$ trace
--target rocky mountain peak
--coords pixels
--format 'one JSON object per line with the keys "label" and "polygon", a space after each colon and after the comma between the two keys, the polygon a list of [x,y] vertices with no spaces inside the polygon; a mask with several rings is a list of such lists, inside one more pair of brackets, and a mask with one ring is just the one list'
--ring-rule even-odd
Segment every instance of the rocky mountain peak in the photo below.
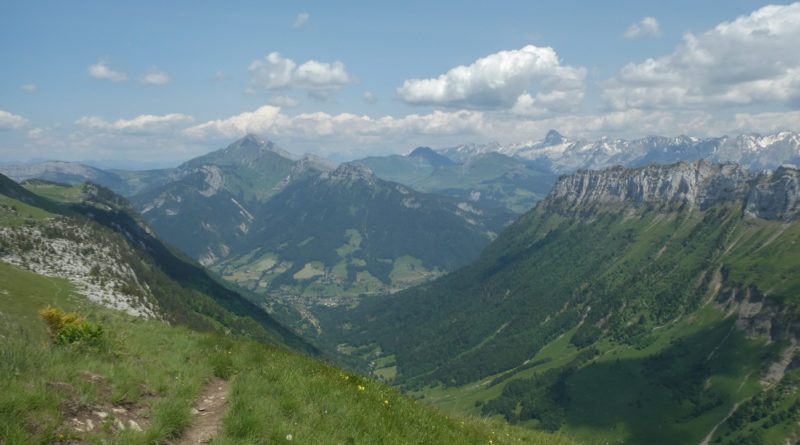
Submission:
{"label": "rocky mountain peak", "polygon": [[551,129],[547,133],[543,142],[544,145],[555,145],[563,143],[563,137],[557,130]]}
{"label": "rocky mountain peak", "polygon": [[376,183],[377,178],[371,170],[366,166],[360,163],[343,163],[332,171],[324,172],[320,175],[320,179],[341,180],[364,180],[370,183]]}
{"label": "rocky mountain peak", "polygon": [[774,172],[752,173],[735,163],[715,164],[701,159],[691,163],[683,162],[667,165],[652,164],[638,168],[613,167],[603,170],[580,170],[574,174],[561,176],[542,205],[546,208],[561,212],[569,212],[599,204],[611,203],[683,205],[704,209],[719,202],[743,202],[743,211],[746,216],[783,220],[793,220],[799,217],[800,181],[797,168],[784,166]]}
{"label": "rocky mountain peak", "polygon": [[282,157],[290,160],[294,160],[291,155],[272,142],[253,134],[247,134],[246,136],[230,144],[225,148],[214,151],[186,162],[177,168],[171,175],[171,180],[177,180],[184,176],[189,172],[203,165],[250,165],[261,159],[268,153],[274,153]]}
{"label": "rocky mountain peak", "polygon": [[435,168],[439,168],[444,166],[453,165],[454,163],[452,160],[440,154],[428,147],[416,147],[412,152],[408,154],[408,157],[419,158],[427,160],[430,165]]}
{"label": "rocky mountain peak", "polygon": [[248,134],[236,141],[231,144],[232,146],[241,147],[250,146],[261,147],[265,147],[272,144],[272,143],[252,133],[248,133]]}
{"label": "rocky mountain peak", "polygon": [[247,135],[231,144],[221,152],[237,161],[246,163],[254,161],[262,157],[265,152],[270,151],[274,152],[288,159],[292,159],[291,155],[272,142],[254,134],[247,134]]}
{"label": "rocky mountain peak", "polygon": [[423,146],[419,146],[412,150],[407,156],[412,157],[424,157],[430,154],[431,153],[436,153],[429,147]]}

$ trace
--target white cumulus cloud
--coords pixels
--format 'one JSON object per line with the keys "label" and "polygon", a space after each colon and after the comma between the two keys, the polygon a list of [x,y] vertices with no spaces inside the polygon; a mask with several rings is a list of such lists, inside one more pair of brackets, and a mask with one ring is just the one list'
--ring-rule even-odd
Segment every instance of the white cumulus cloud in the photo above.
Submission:
{"label": "white cumulus cloud", "polygon": [[630,39],[651,38],[658,37],[662,35],[659,22],[654,17],[646,17],[639,22],[631,25],[624,34],[624,38]]}
{"label": "white cumulus cloud", "polygon": [[407,80],[396,90],[401,99],[410,104],[424,104],[483,109],[513,109],[524,114],[538,114],[554,112],[572,108],[583,99],[586,69],[563,65],[553,48],[528,45],[518,50],[501,51],[477,60],[468,66],[458,66],[435,78]]}
{"label": "white cumulus cloud", "polygon": [[28,137],[32,139],[41,139],[45,137],[46,133],[45,129],[41,128],[35,128],[28,131]]}
{"label": "white cumulus cloud", "polygon": [[363,93],[363,100],[368,103],[373,103],[377,102],[377,99],[374,94],[370,91],[367,91]]}
{"label": "white cumulus cloud", "polygon": [[31,93],[35,93],[37,90],[37,86],[34,84],[26,84],[20,86],[20,90],[24,92]]}
{"label": "white cumulus cloud", "polygon": [[178,113],[173,113],[161,116],[151,115],[149,114],[141,115],[129,120],[121,119],[113,122],[109,122],[97,116],[84,117],[76,121],[75,124],[83,129],[102,132],[143,133],[166,133],[175,131],[181,127],[191,123],[194,121],[193,117]]}
{"label": "white cumulus cloud", "polygon": [[170,82],[171,78],[166,74],[154,67],[149,73],[145,75],[140,78],[140,82],[145,85],[152,85],[157,86],[164,85]]}
{"label": "white cumulus cloud", "polygon": [[603,83],[603,97],[610,108],[619,110],[633,108],[695,108],[748,105],[761,103],[796,104],[800,99],[800,52],[797,47],[800,40],[800,2],[789,5],[766,6],[746,16],[742,16],[731,22],[724,22],[700,35],[686,33],[681,44],[669,55],[626,65],[617,76]]}
{"label": "white cumulus cloud", "polygon": [[348,73],[344,64],[340,60],[329,63],[311,60],[299,65],[289,58],[284,58],[279,52],[272,52],[264,59],[256,60],[251,63],[249,70],[252,76],[249,83],[251,88],[256,88],[268,90],[293,89],[304,90],[317,97],[326,98],[346,85],[357,81],[357,79]]}
{"label": "white cumulus cloud", "polygon": [[400,118],[389,116],[374,118],[346,113],[334,115],[322,112],[307,113],[291,116],[282,113],[279,107],[265,105],[252,112],[245,112],[228,118],[211,121],[188,128],[183,132],[188,136],[194,138],[236,138],[248,133],[266,134],[286,138],[312,138],[317,137],[336,138],[354,142],[412,134],[440,135],[445,134],[470,133],[481,127],[484,113],[472,111],[443,112],[439,111],[426,115],[411,114]]}
{"label": "white cumulus cloud", "polygon": [[0,110],[0,130],[19,130],[23,128],[29,124],[29,120],[19,115],[13,114],[4,110]]}
{"label": "white cumulus cloud", "polygon": [[291,108],[296,107],[300,105],[300,101],[289,96],[285,95],[274,95],[269,100],[270,104],[275,106]]}
{"label": "white cumulus cloud", "polygon": [[125,73],[113,70],[110,66],[109,61],[105,59],[101,59],[95,64],[88,67],[87,72],[92,78],[100,80],[121,81],[127,80],[127,76]]}
{"label": "white cumulus cloud", "polygon": [[299,14],[298,15],[294,23],[293,28],[298,28],[305,24],[308,20],[310,16],[308,12],[303,12]]}

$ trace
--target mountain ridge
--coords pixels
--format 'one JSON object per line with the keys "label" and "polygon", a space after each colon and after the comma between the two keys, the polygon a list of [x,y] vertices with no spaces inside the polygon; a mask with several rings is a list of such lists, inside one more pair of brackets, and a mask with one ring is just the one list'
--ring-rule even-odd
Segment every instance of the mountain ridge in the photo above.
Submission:
{"label": "mountain ridge", "polygon": [[773,171],[752,173],[735,163],[714,164],[704,160],[699,160],[691,163],[683,161],[666,166],[655,164],[633,169],[614,167],[603,170],[580,170],[573,174],[560,177],[542,204],[546,209],[556,203],[560,206],[573,207],[618,201],[637,204],[646,203],[680,205],[685,204],[703,210],[721,201],[743,201],[742,211],[746,216],[791,221],[800,217],[798,202],[800,195],[800,182],[798,168],[782,166]]}

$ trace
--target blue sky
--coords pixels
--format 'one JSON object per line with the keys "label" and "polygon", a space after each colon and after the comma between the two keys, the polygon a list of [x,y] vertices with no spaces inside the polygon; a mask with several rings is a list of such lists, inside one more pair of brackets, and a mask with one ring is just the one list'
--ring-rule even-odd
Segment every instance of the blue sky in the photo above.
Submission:
{"label": "blue sky", "polygon": [[421,144],[436,148],[470,142],[516,143],[540,140],[551,127],[572,138],[637,137],[653,134],[702,136],[800,129],[800,4],[776,4],[754,1],[694,1],[428,2],[218,2],[71,2],[3,1],[0,10],[0,163],[50,159],[109,162],[118,166],[171,165],[224,145],[250,131],[264,136],[296,155],[309,152],[341,160],[374,154],[403,153]]}

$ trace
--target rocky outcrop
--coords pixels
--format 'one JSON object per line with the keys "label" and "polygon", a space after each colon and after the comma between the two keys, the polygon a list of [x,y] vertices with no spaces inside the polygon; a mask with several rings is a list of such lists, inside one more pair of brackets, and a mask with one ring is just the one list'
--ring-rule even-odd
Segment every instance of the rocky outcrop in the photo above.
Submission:
{"label": "rocky outcrop", "polygon": [[767,172],[761,175],[758,182],[751,187],[744,209],[745,216],[757,216],[767,219],[787,221],[797,220],[799,215],[798,201],[800,197],[800,183],[799,172],[797,168],[781,167],[773,172]]}
{"label": "rocky outcrop", "polygon": [[198,193],[206,197],[210,197],[216,194],[218,190],[222,189],[225,183],[225,179],[219,167],[212,165],[199,167],[198,171],[205,175],[204,181],[207,186],[207,188],[203,190],[198,190]]}
{"label": "rocky outcrop", "polygon": [[715,164],[702,160],[690,163],[680,162],[669,165],[659,165],[653,164],[639,168],[612,167],[605,170],[580,170],[574,174],[561,177],[541,205],[554,211],[567,212],[606,203],[617,203],[669,205],[685,205],[702,210],[721,202],[742,202],[744,216],[787,221],[798,219],[799,214],[800,186],[797,167],[781,167],[773,172],[752,173],[737,164]]}
{"label": "rocky outcrop", "polygon": [[336,164],[324,158],[311,154],[306,154],[299,160],[294,163],[291,169],[291,175],[297,175],[310,170],[329,171],[336,169]]}
{"label": "rocky outcrop", "polygon": [[364,180],[371,184],[376,183],[378,178],[374,174],[368,167],[360,163],[343,163],[334,170],[329,172],[324,172],[318,177],[322,180]]}

